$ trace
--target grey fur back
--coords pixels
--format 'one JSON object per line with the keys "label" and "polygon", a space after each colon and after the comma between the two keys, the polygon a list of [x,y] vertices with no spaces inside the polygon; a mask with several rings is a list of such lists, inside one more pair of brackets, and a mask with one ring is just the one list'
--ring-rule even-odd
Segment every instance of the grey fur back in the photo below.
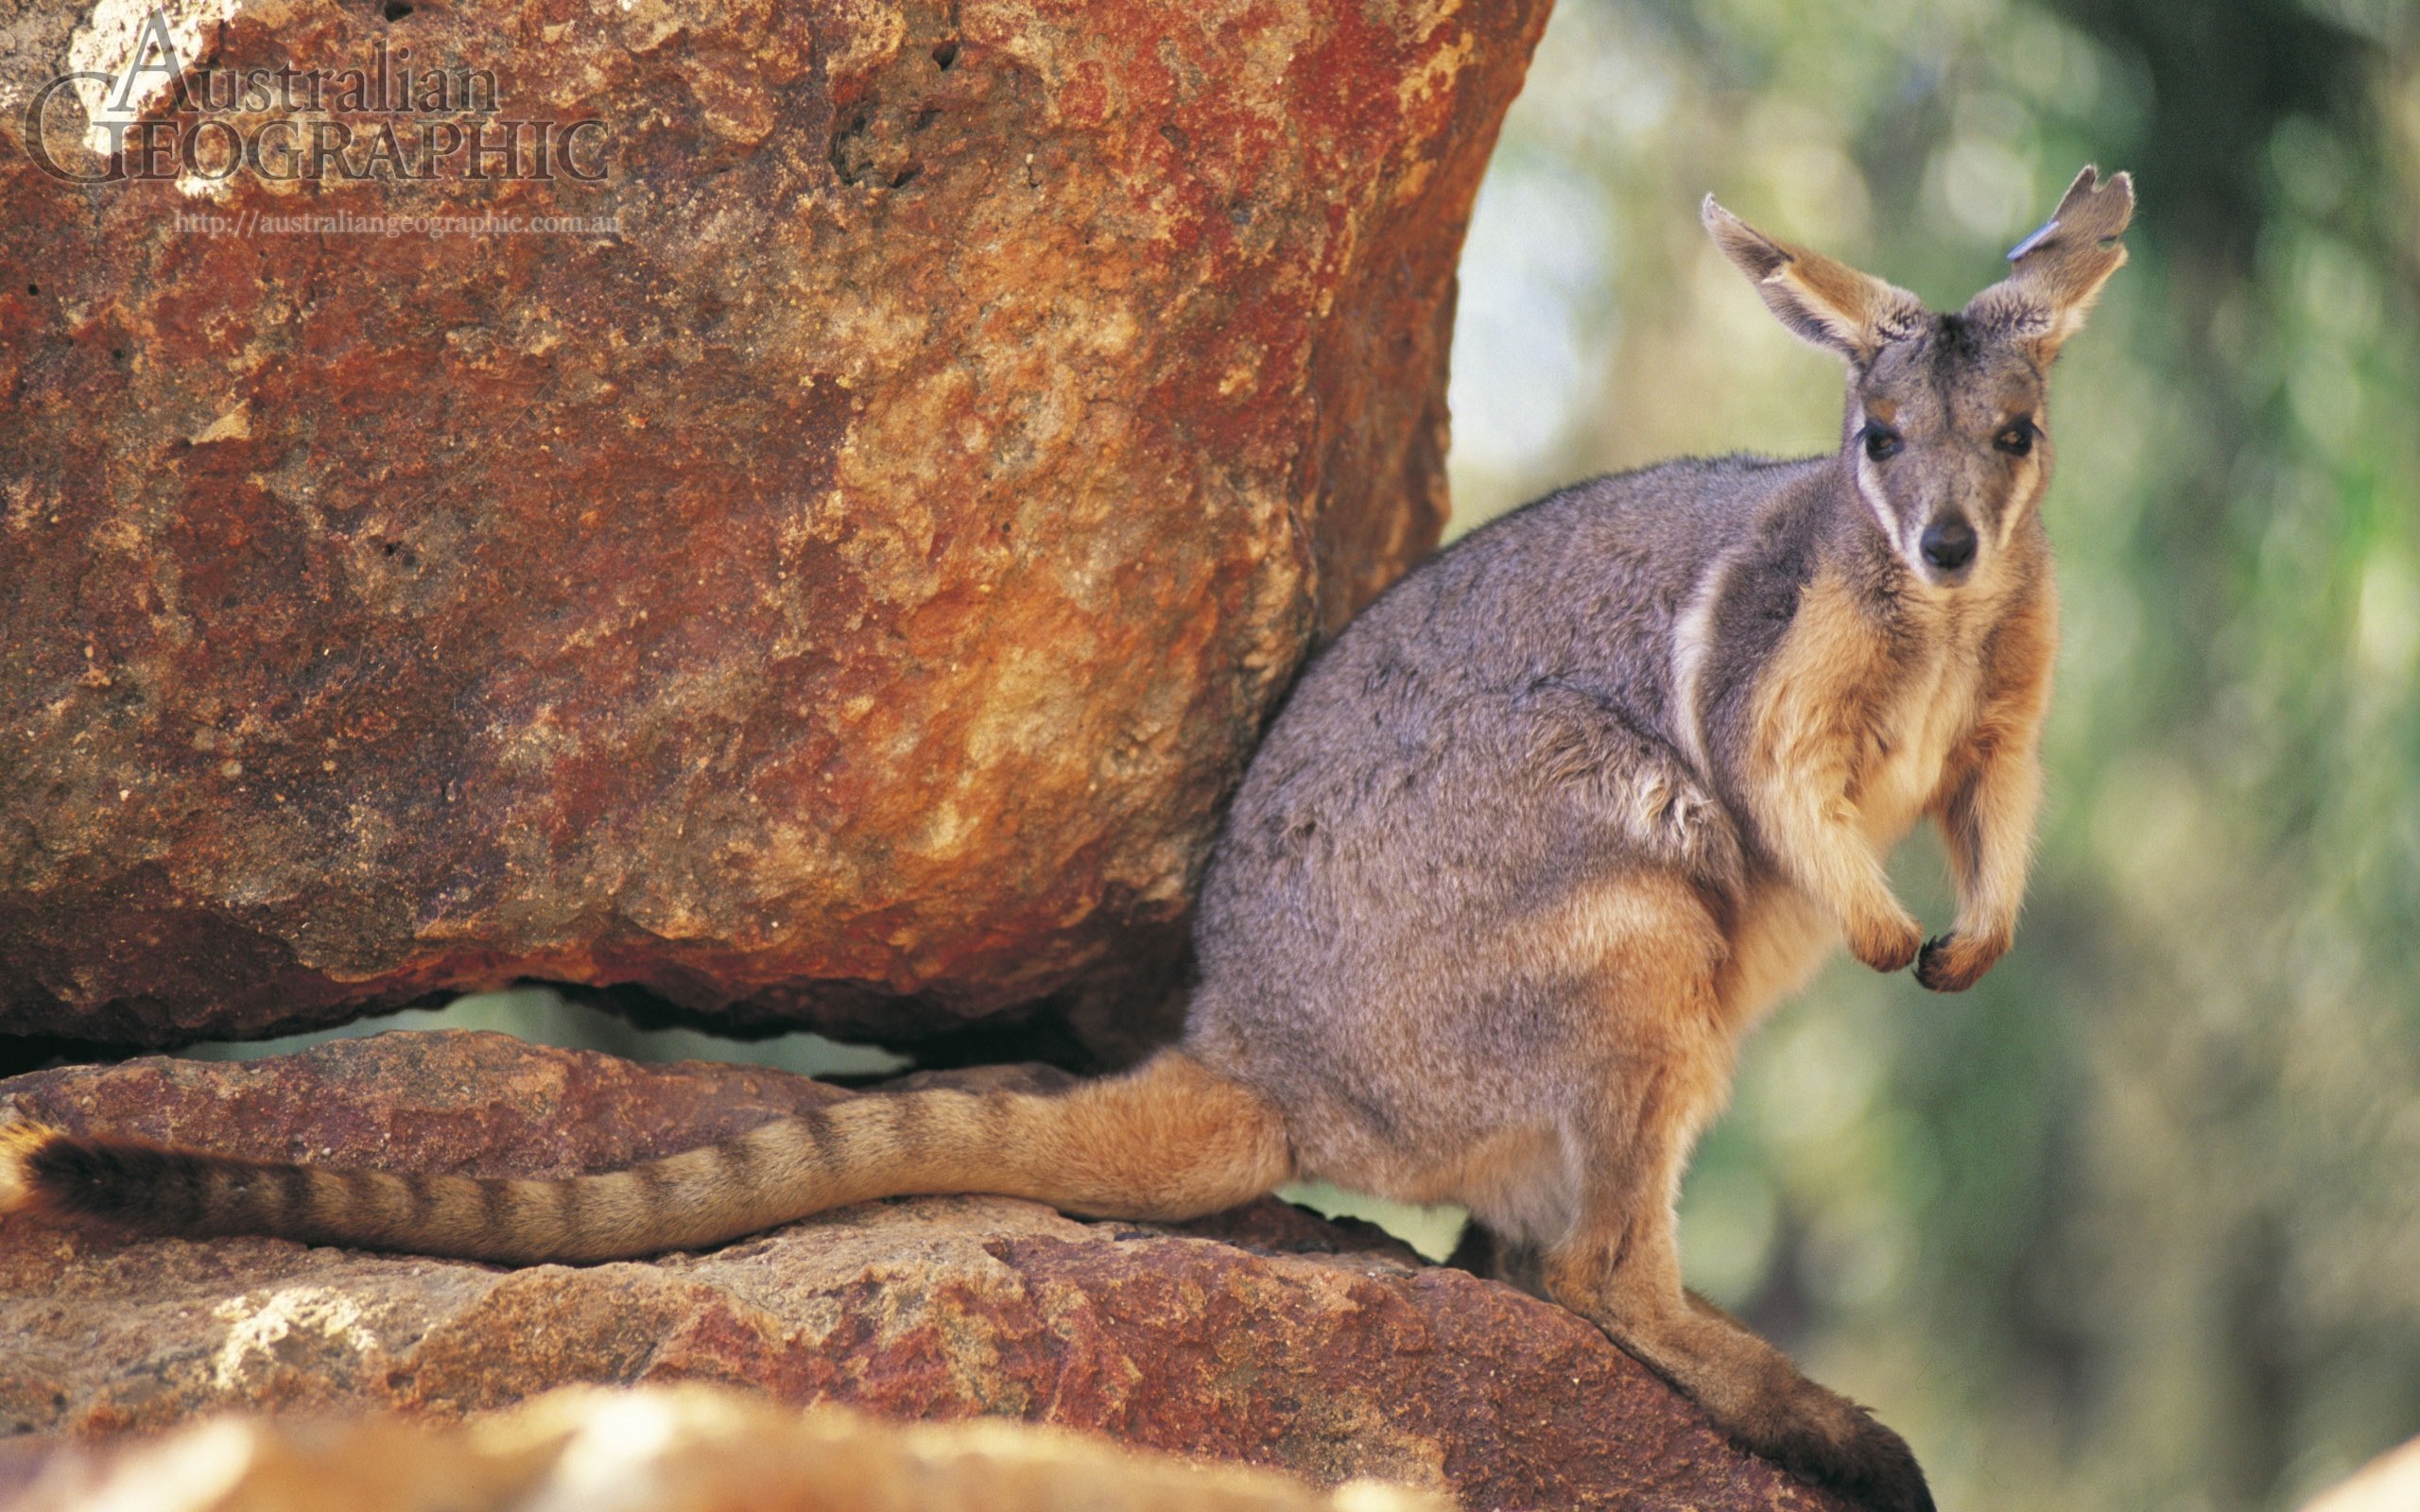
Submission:
{"label": "grey fur back", "polygon": [[1718,917],[1736,913],[1753,878],[1753,843],[1711,773],[1693,768],[1672,674],[1675,627],[1703,582],[1726,560],[1724,613],[1771,623],[1735,625],[1698,692],[1709,703],[1750,678],[1754,657],[1787,627],[1792,593],[1814,565],[1810,533],[1824,529],[1825,456],[1791,462],[1729,457],[1685,460],[1580,484],[1541,499],[1461,540],[1392,587],[1309,665],[1249,767],[1205,876],[1197,936],[1202,980],[1193,1005],[1188,1049],[1287,1108],[1305,1171],[1409,1199],[1544,1208],[1492,1217],[1550,1240],[1556,1199],[1509,1199],[1481,1177],[1455,1184],[1453,1151],[1496,1140],[1551,1136],[1599,1026],[1573,1022],[1594,1005],[1559,953],[1505,948],[1591,887],[1626,869],[1655,868],[1685,873]]}

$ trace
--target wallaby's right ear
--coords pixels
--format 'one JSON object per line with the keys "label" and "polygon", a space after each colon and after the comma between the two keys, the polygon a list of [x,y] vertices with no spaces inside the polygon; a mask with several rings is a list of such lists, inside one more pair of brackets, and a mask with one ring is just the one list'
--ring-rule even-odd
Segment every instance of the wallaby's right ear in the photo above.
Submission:
{"label": "wallaby's right ear", "polygon": [[2127,250],[2119,239],[2131,221],[2135,201],[2131,176],[2123,171],[2102,180],[2093,166],[2085,166],[2070,186],[2050,219],[2007,255],[2014,269],[2008,278],[1977,295],[1964,313],[1979,325],[2030,349],[2037,362],[2047,368],[2063,343],[2080,328],[2105,281],[2127,261]]}
{"label": "wallaby's right ear", "polygon": [[1768,306],[1795,334],[1863,366],[1888,342],[1914,334],[1924,323],[1925,309],[1915,295],[1829,258],[1769,238],[1720,206],[1710,194],[1702,205],[1702,220],[1720,250],[1750,278]]}

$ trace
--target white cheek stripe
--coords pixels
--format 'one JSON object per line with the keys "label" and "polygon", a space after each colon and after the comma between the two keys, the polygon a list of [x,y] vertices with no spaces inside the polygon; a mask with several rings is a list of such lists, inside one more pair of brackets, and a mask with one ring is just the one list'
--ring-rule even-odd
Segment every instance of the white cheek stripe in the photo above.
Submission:
{"label": "white cheek stripe", "polygon": [[1871,473],[1871,462],[1860,446],[1858,452],[1855,469],[1857,489],[1879,524],[1887,540],[1901,556],[1907,555],[1906,543],[1902,541],[1888,506]]}
{"label": "white cheek stripe", "polygon": [[1857,490],[1876,520],[1886,539],[1900,555],[1906,556],[1905,544],[1901,541],[1890,509],[1870,473],[1871,462],[1858,439],[1869,419],[1859,402],[1853,405],[1850,444],[1856,447],[1854,472]]}
{"label": "white cheek stripe", "polygon": [[2016,525],[2035,506],[2044,486],[2044,471],[2037,456],[2029,459],[2028,470],[2021,486],[2022,492],[2013,496],[2004,516],[1998,535],[1998,545],[2003,551],[2007,548]]}
{"label": "white cheek stripe", "polygon": [[1700,705],[1703,667],[1713,646],[1716,610],[1730,571],[1731,558],[1719,555],[1703,574],[1675,626],[1672,637],[1671,681],[1675,721],[1691,765],[1701,777],[1709,777]]}

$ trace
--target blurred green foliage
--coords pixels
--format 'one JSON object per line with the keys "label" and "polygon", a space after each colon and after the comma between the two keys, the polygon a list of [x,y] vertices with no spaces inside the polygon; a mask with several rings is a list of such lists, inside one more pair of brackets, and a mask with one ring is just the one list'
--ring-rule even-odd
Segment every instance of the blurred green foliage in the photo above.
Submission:
{"label": "blurred green foliage", "polygon": [[[1694,211],[1705,191],[1774,233],[1837,253],[1950,308],[1990,281],[2084,162],[2138,175],[2133,252],[2052,385],[2060,472],[2048,502],[2067,630],[2048,741],[2051,791],[2030,911],[2015,952],[1962,999],[1837,965],[1751,1043],[1732,1114],[1711,1134],[1686,1186],[1682,1234],[1692,1279],[1909,1435],[1951,1508],[2283,1508],[2420,1428],[2420,9],[2403,0],[1883,0],[1804,6],[1780,0],[1562,0],[1490,172],[1465,259],[1453,392],[1458,530],[1567,479],[1685,452],[1824,450],[1838,432],[1838,366],[1789,338],[1704,243]],[[1902,893],[1938,926],[1951,912],[1937,845],[1901,854]]]}

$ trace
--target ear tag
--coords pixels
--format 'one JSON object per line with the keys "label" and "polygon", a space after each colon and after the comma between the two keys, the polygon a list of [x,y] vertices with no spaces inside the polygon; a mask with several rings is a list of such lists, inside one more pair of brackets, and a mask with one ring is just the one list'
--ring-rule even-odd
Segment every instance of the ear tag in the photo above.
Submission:
{"label": "ear tag", "polygon": [[2006,254],[2006,260],[2014,264],[2036,249],[2058,230],[2062,222],[2054,216],[2026,237],[2015,247]]}

